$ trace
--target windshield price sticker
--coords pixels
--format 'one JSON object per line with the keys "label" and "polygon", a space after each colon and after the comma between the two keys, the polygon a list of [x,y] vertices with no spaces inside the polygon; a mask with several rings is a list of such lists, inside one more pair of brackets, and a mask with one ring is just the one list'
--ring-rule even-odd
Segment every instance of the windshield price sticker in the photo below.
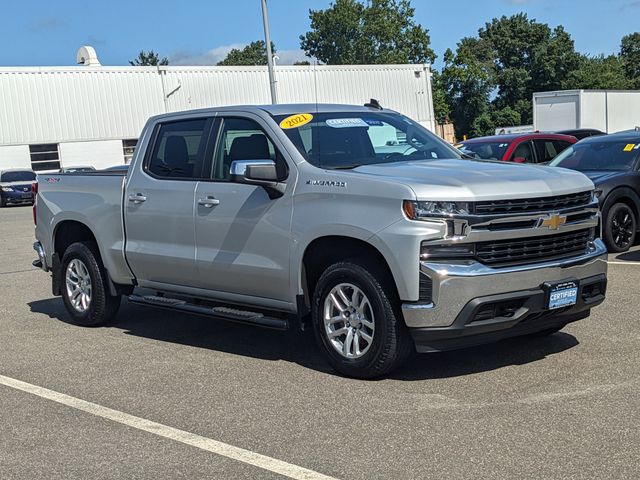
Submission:
{"label": "windshield price sticker", "polygon": [[308,123],[313,119],[313,115],[308,113],[303,113],[299,114],[295,114],[285,118],[281,121],[279,125],[282,129],[286,129],[297,128]]}
{"label": "windshield price sticker", "polygon": [[340,118],[336,119],[326,119],[326,125],[330,127],[337,128],[365,127],[368,127],[369,125],[367,122],[360,118]]}
{"label": "windshield price sticker", "polygon": [[[635,147],[636,149],[636,144],[628,144],[624,147],[623,151],[628,152],[632,151]],[[640,145],[639,143],[638,145]]]}

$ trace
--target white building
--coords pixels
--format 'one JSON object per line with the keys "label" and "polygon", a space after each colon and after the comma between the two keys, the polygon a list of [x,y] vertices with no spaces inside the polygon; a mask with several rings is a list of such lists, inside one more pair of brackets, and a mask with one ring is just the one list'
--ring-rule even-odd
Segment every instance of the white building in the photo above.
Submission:
{"label": "white building", "polygon": [[[11,168],[32,168],[37,171],[52,170],[65,166],[91,165],[99,169],[129,161],[138,136],[148,117],[159,113],[222,105],[271,103],[267,67],[181,67],[177,66],[141,67],[105,67],[100,65],[92,49],[84,47],[77,54],[83,66],[63,67],[0,67],[0,170]],[[371,98],[378,99],[383,106],[400,111],[433,131],[435,127],[429,66],[423,65],[367,65],[363,66],[277,66],[276,71],[278,98],[280,103],[326,102],[362,105]],[[87,61],[82,57],[83,51],[91,56]]]}
{"label": "white building", "polygon": [[533,94],[533,116],[535,130],[550,131],[588,128],[601,130],[606,133],[613,133],[634,128],[640,125],[640,91],[606,90],[567,90],[536,93]]}

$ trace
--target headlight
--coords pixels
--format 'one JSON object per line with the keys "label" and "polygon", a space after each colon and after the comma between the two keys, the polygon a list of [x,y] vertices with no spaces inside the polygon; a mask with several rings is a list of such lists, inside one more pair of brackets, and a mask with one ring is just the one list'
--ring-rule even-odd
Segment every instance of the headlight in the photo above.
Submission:
{"label": "headlight", "polygon": [[11,187],[2,187],[2,191],[5,192],[11,192],[15,190]]}
{"label": "headlight", "polygon": [[430,201],[411,201],[405,200],[403,203],[403,210],[406,216],[412,220],[423,220],[435,217],[449,217],[453,215],[468,215],[470,212],[470,204],[467,202]]}

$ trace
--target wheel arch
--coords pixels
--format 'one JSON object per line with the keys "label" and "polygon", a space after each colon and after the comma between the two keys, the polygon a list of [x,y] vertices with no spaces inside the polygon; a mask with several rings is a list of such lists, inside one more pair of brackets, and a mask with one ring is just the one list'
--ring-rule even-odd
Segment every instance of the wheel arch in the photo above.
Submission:
{"label": "wheel arch", "polygon": [[628,187],[622,186],[613,189],[609,192],[604,201],[601,208],[604,218],[612,206],[617,203],[625,203],[632,209],[635,215],[638,228],[640,228],[640,196],[632,189]]}
{"label": "wheel arch", "polygon": [[[99,263],[105,271],[108,289],[111,295],[117,295],[122,293],[118,287],[112,281],[108,270],[104,264],[102,253],[96,236],[89,226],[80,221],[67,219],[60,222],[54,227],[53,236],[52,252],[54,260],[53,263],[60,268],[64,254],[68,247],[74,243],[81,242],[92,242],[96,247],[91,249],[97,257]],[[56,296],[60,294],[60,276],[62,272],[54,270],[53,292]]]}
{"label": "wheel arch", "polygon": [[315,286],[322,273],[331,265],[342,260],[351,259],[374,259],[391,281],[394,289],[394,295],[398,295],[396,283],[390,266],[381,251],[365,240],[342,235],[326,235],[315,239],[307,245],[302,256],[299,281],[304,297],[305,305],[309,308]]}

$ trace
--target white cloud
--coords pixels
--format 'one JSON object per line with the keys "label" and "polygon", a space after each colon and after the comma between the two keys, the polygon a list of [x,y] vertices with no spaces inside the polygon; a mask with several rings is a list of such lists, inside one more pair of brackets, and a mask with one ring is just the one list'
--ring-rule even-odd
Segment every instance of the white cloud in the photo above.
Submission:
{"label": "white cloud", "polygon": [[214,48],[204,53],[193,54],[192,52],[180,51],[175,52],[169,56],[170,65],[216,65],[219,61],[223,60],[232,49],[236,48],[240,49],[247,45],[245,44],[232,44],[228,45],[225,45]]}
{"label": "white cloud", "polygon": [[[203,53],[195,53],[184,51],[177,51],[168,56],[170,65],[194,66],[201,65],[215,65],[220,61],[224,59],[232,49],[243,49],[248,44],[230,44],[217,47]],[[279,57],[276,64],[285,65],[290,65],[297,61],[306,59],[303,50],[279,50],[275,53]]]}

